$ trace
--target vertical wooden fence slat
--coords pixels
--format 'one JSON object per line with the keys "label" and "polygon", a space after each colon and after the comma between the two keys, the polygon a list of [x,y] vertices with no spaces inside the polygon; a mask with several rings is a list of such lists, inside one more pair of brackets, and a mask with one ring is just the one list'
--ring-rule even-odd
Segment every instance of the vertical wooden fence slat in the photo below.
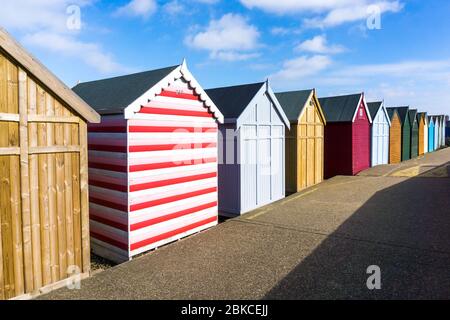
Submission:
{"label": "vertical wooden fence slat", "polygon": [[[47,162],[48,156],[47,154],[38,155],[39,171],[39,206],[41,226],[41,239],[42,243],[41,248],[42,271],[43,285],[49,285],[52,281],[51,272],[50,249],[51,244],[50,239],[49,213],[48,180],[48,166]],[[45,115],[46,111],[46,102],[44,90],[39,86],[34,88],[37,95],[37,114],[41,115]],[[38,146],[47,146],[47,123],[38,123]]]}
{"label": "vertical wooden fence slat", "polygon": [[[38,160],[38,156],[30,154],[29,159],[30,195],[31,228],[32,242],[33,266],[33,272],[34,288],[37,289],[42,287],[42,275],[41,252],[41,241],[39,203],[39,183]],[[28,114],[36,115],[36,88],[33,81],[29,79],[28,82]],[[37,124],[29,122],[28,127],[29,147],[35,147],[38,145],[38,131]]]}
{"label": "vertical wooden fence slat", "polygon": [[79,129],[80,157],[80,179],[81,213],[81,235],[82,239],[83,265],[83,273],[90,272],[90,246],[89,223],[89,206],[88,183],[88,161],[87,148],[88,144],[87,137],[87,126],[84,120],[80,119]]}
{"label": "vertical wooden fence slat", "polygon": [[[80,169],[79,160],[80,158],[79,153],[72,153],[72,169],[73,191],[73,219],[74,241],[74,251],[75,265],[79,267],[81,272],[82,268],[82,257],[81,234],[81,220],[80,197],[80,177],[79,179]],[[72,142],[73,145],[79,145],[78,124],[71,124]]]}
{"label": "vertical wooden fence slat", "polygon": [[[3,230],[2,215],[5,210],[4,208],[6,205],[5,201],[6,201],[3,188],[3,182],[1,177],[3,177],[3,170],[4,164],[6,157],[0,156],[0,300],[5,299],[5,291],[4,289],[5,285],[3,265],[3,246],[4,242],[2,228]],[[5,58],[0,54],[0,112],[6,111],[5,81],[5,73],[4,68]],[[8,144],[5,143],[5,127],[6,123],[0,123],[0,146],[4,147]]]}
{"label": "vertical wooden fence slat", "polygon": [[[3,250],[2,245],[3,247],[2,228],[2,216],[0,213],[0,300],[5,300],[4,289],[3,270]],[[0,157],[0,168],[2,160]],[[0,187],[0,192],[2,191]],[[2,200],[0,197],[0,201]],[[1,210],[2,210],[1,206],[0,209]],[[1,96],[0,98],[1,100]],[[1,174],[1,170],[0,172]]]}
{"label": "vertical wooden fence slat", "polygon": [[[13,237],[7,240],[12,243],[14,272],[14,282],[11,288],[11,297],[18,295],[23,294],[25,290],[24,282],[23,259],[22,223],[21,210],[21,194],[20,185],[15,182],[20,175],[20,158],[17,156],[10,156],[9,178],[10,184],[10,204],[11,208],[10,212],[11,216],[10,218]],[[8,60],[8,101],[8,113],[19,114],[18,68]],[[9,130],[8,137],[10,146],[18,147],[20,143],[19,140],[19,127],[17,123],[9,123]]]}
{"label": "vertical wooden fence slat", "polygon": [[19,130],[20,138],[20,155],[21,187],[21,191],[23,234],[24,262],[25,274],[25,292],[33,292],[33,268],[31,234],[30,196],[29,175],[28,142],[27,113],[27,75],[24,70],[19,69],[19,102],[20,126]]}
{"label": "vertical wooden fence slat", "polygon": [[[67,266],[71,268],[74,264],[74,249],[73,226],[73,200],[72,177],[72,155],[69,153],[64,153],[64,170],[65,204],[66,233],[67,253]],[[64,131],[64,146],[72,145],[71,130],[71,124],[66,123],[63,125]],[[67,108],[63,107],[63,116],[70,117],[70,112]]]}
{"label": "vertical wooden fence slat", "polygon": [[[55,154],[47,154],[48,168],[48,188],[49,210],[49,219],[50,241],[50,254],[51,276],[52,283],[58,281],[60,278],[59,249],[58,238],[57,215],[56,185],[56,175],[55,171],[56,163],[56,158]],[[52,123],[47,123],[47,146],[53,146],[55,142],[54,134],[55,132],[55,125]],[[46,96],[46,116],[55,116],[54,103],[54,99],[48,93]]]}
{"label": "vertical wooden fence slat", "polygon": [[[67,272],[67,246],[66,231],[65,206],[64,165],[64,154],[58,153],[56,156],[56,187],[57,209],[58,242],[59,246],[59,255],[60,273],[59,275],[60,279],[65,279]],[[55,123],[55,137],[56,145],[61,146],[64,144],[64,134],[63,125],[59,123]],[[55,99],[55,116],[62,116],[63,112],[62,107],[59,102]]]}

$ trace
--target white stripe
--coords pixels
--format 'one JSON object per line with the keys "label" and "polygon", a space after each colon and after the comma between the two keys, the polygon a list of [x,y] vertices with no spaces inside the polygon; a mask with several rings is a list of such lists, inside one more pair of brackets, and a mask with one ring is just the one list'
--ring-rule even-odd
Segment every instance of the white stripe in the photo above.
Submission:
{"label": "white stripe", "polygon": [[166,173],[155,175],[156,174],[150,175],[145,175],[139,176],[135,178],[130,178],[130,185],[134,185],[151,182],[160,181],[179,178],[188,177],[196,175],[204,174],[215,173],[217,168],[202,168],[195,170],[185,170],[181,172],[179,171],[173,171]]}
{"label": "white stripe", "polygon": [[125,244],[126,246],[128,237],[128,232],[117,229],[90,219],[90,229],[91,231],[107,237],[111,239],[116,240]]}
{"label": "white stripe", "polygon": [[145,202],[161,199],[206,189],[212,188],[217,186],[217,178],[211,178],[203,180],[181,183],[173,185],[145,190],[132,192],[129,193],[129,199],[130,205],[139,204]]}
{"label": "white stripe", "polygon": [[175,104],[181,104],[187,106],[204,106],[204,103],[200,101],[196,100],[188,99],[183,99],[171,97],[160,96],[156,96],[151,100],[157,102],[161,104],[161,103],[166,104],[166,103],[170,105]]}
{"label": "white stripe", "polygon": [[186,173],[187,175],[193,174],[198,171],[202,170],[206,170],[217,171],[217,162],[213,162],[209,163],[205,163],[193,165],[192,166],[180,167],[167,168],[150,170],[135,172],[129,172],[130,183],[137,181],[140,181],[139,178],[143,179],[161,175],[169,174],[174,173],[180,174]]}
{"label": "white stripe", "polygon": [[[133,120],[128,120],[129,126],[136,126],[155,127],[187,127],[192,128],[190,127],[199,128],[216,128],[217,124],[211,119],[205,118],[203,121],[202,117],[194,117],[194,123],[186,123],[183,119],[188,117],[182,116],[170,116],[178,119],[169,120],[165,120],[161,117],[166,115],[157,115],[154,120],[143,120],[139,119]],[[182,128],[178,130],[183,130]]]}
{"label": "white stripe", "polygon": [[[164,138],[155,138],[153,137],[148,139],[134,140],[130,139],[130,146],[154,145],[182,144],[201,144],[206,143],[210,144],[215,143],[217,144],[217,136],[207,138],[200,136],[193,138],[173,138],[170,134]],[[131,138],[133,134],[130,134]]]}
{"label": "white stripe", "polygon": [[130,256],[134,256],[150,250],[167,244],[196,233],[200,232],[200,231],[208,229],[217,225],[217,221],[210,223],[185,232],[154,243],[147,246],[142,247],[138,249],[134,250],[130,252]]}
{"label": "white stripe", "polygon": [[144,140],[148,143],[154,139],[158,139],[163,141],[167,141],[170,139],[206,139],[213,139],[217,140],[218,134],[217,132],[184,132],[177,131],[173,132],[129,132],[129,138],[131,141],[140,140]]}
{"label": "white stripe", "polygon": [[166,101],[161,101],[153,100],[151,101],[147,104],[142,107],[161,108],[173,110],[178,110],[199,111],[208,111],[208,110],[201,101],[190,100],[188,100],[194,102],[192,103],[186,103],[178,101],[181,99],[168,98],[166,97],[159,97]]}
{"label": "white stripe", "polygon": [[159,114],[139,113],[138,119],[147,120],[152,122],[151,126],[155,126],[153,119],[154,120],[162,120],[166,122],[166,126],[175,126],[175,124],[171,125],[167,124],[170,122],[176,122],[178,126],[190,126],[195,125],[195,127],[198,127],[197,123],[201,123],[203,127],[210,127],[215,124],[215,120],[212,114],[208,117],[196,116],[172,115]]}
{"label": "white stripe", "polygon": [[217,216],[217,210],[213,210],[209,209],[203,210],[193,214],[181,217],[167,221],[145,228],[133,231],[130,232],[130,245],[159,235],[168,232],[181,228],[186,226],[212,217]]}
{"label": "white stripe", "polygon": [[128,225],[128,215],[126,212],[120,211],[115,209],[102,206],[91,202],[90,204],[89,202],[90,213],[94,214],[99,217],[105,218],[112,221],[124,224],[124,225]]}
{"label": "white stripe", "polygon": [[[181,160],[193,158],[204,158],[217,157],[217,147],[209,148],[199,148],[195,149],[179,147],[175,147],[175,149],[158,151],[133,152],[129,153],[129,158],[132,163],[136,163],[138,159],[143,159],[146,161],[140,163],[152,163],[167,162],[177,160]],[[93,151],[91,156],[91,152],[89,152],[89,156],[103,157],[101,156],[107,157],[110,153],[115,158],[123,158],[124,153],[114,153],[98,151]],[[132,160],[136,160],[136,162],[132,162]],[[126,153],[125,156],[126,159]]]}
{"label": "white stripe", "polygon": [[176,212],[206,204],[217,200],[217,192],[213,192],[208,194],[198,196],[186,199],[179,200],[174,202],[168,203],[153,207],[135,211],[131,212],[129,216],[130,220],[130,225],[158,217]]}
{"label": "white stripe", "polygon": [[126,192],[122,192],[114,190],[107,189],[95,186],[89,185],[89,192],[91,196],[98,199],[102,199],[108,201],[118,204],[122,204],[126,205],[127,203],[127,198],[128,194]]}
{"label": "white stripe", "polygon": [[[214,187],[217,183],[217,178],[210,178],[208,179],[194,181],[172,185],[138,191],[132,192],[129,193],[129,198],[130,204],[137,204],[145,202],[164,198],[168,197],[187,193],[200,190]],[[113,191],[107,190],[114,193],[118,191]]]}

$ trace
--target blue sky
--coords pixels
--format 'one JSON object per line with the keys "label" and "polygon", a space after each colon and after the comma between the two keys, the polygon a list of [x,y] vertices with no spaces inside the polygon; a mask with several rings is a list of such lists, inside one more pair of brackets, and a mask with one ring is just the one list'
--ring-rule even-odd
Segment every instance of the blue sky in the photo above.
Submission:
{"label": "blue sky", "polygon": [[275,92],[316,87],[320,96],[350,93],[365,91],[368,100],[385,100],[387,106],[408,105],[432,113],[450,113],[450,0],[258,0],[130,0],[112,1],[90,0],[3,0],[0,15],[0,25],[4,27],[70,87],[78,81],[86,81],[177,64],[185,57],[194,76],[206,88],[260,81],[269,78]]}

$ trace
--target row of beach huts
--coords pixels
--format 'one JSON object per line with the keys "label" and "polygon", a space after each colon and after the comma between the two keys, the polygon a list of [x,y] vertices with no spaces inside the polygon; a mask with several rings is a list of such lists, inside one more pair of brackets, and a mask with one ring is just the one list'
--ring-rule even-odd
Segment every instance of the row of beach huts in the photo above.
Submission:
{"label": "row of beach huts", "polygon": [[268,81],[250,84],[204,90],[189,71],[185,62],[180,65],[108,79],[80,83],[71,90],[26,51],[5,30],[0,29],[0,288],[0,299],[26,298],[66,284],[67,279],[87,277],[90,271],[90,251],[116,262],[122,262],[142,253],[216,225],[219,215],[232,216],[242,214],[304,189],[336,175],[353,175],[372,166],[404,161],[438,149],[445,144],[445,116],[431,115],[408,107],[386,108],[383,102],[367,102],[363,93],[342,96],[318,98],[315,89],[274,93]]}

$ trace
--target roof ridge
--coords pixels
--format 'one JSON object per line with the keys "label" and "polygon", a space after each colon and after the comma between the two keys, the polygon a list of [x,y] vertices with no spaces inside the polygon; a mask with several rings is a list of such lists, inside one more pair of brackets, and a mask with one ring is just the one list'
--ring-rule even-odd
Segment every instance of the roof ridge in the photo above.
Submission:
{"label": "roof ridge", "polygon": [[229,86],[217,87],[205,89],[205,91],[212,90],[220,89],[233,88],[248,86],[255,85],[262,85],[266,83],[264,80],[263,82],[259,82],[243,84]]}

